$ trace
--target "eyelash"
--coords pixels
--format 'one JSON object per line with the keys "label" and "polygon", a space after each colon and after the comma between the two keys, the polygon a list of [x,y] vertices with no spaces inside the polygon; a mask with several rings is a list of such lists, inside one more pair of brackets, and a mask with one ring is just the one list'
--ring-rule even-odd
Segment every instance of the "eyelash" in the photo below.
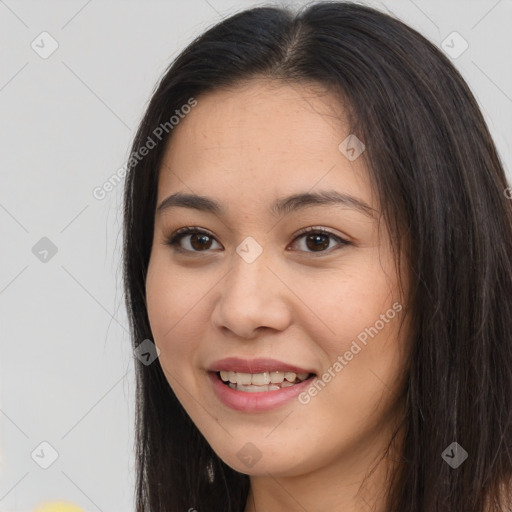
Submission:
{"label": "eyelash", "polygon": [[[193,251],[181,248],[178,244],[185,236],[193,234],[201,234],[209,237],[215,239],[210,233],[198,227],[185,227],[179,229],[176,231],[166,239],[165,244],[171,246],[176,252],[185,253],[193,253],[198,254],[204,252],[210,252],[210,250],[198,251]],[[316,234],[327,235],[339,242],[339,247],[320,251],[300,251],[315,255],[322,255],[331,253],[332,251],[347,245],[351,245],[351,242],[348,241],[321,227],[308,227],[300,230],[295,237],[292,243],[307,234]]]}

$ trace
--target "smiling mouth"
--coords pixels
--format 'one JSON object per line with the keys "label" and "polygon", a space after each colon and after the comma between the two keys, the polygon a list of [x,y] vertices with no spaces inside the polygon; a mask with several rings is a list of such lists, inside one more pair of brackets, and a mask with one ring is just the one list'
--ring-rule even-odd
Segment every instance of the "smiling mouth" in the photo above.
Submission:
{"label": "smiling mouth", "polygon": [[290,387],[316,376],[314,373],[305,373],[297,374],[293,372],[280,372],[276,371],[259,373],[255,374],[226,371],[217,371],[216,374],[219,380],[225,385],[234,390],[251,393],[257,392],[276,391],[286,387]]}

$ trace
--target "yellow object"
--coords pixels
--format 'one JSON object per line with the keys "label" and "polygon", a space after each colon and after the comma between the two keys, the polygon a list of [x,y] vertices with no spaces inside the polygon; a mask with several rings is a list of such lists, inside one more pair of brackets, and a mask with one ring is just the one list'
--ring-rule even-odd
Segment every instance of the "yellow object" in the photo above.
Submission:
{"label": "yellow object", "polygon": [[40,505],[35,509],[34,508],[34,512],[86,512],[82,508],[70,502],[63,501],[51,502],[44,503]]}

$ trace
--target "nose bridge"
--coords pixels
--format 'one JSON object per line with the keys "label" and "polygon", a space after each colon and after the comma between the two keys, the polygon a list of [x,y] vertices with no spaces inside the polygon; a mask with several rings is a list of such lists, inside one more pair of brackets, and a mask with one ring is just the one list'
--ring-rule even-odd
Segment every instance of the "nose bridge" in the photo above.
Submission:
{"label": "nose bridge", "polygon": [[258,287],[268,280],[266,274],[270,273],[267,267],[269,263],[269,252],[252,237],[247,237],[237,246],[231,262],[232,268],[227,277],[226,287],[228,291],[234,293],[238,299],[253,299],[257,301],[261,291]]}
{"label": "nose bridge", "polygon": [[226,327],[240,336],[246,337],[251,336],[252,332],[259,327],[268,327],[280,330],[286,328],[290,316],[286,302],[283,298],[283,288],[268,267],[272,267],[268,252],[253,239],[245,239],[236,249],[236,253],[232,254],[231,268],[224,280],[217,302],[213,316],[214,323],[219,327]]}

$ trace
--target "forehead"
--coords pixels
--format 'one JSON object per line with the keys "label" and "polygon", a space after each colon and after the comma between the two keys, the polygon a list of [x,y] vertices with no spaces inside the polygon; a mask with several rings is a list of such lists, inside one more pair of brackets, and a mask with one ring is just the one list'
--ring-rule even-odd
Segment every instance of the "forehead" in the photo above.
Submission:
{"label": "forehead", "polygon": [[209,195],[254,199],[256,194],[260,197],[277,197],[283,194],[309,191],[317,187],[335,189],[362,197],[367,203],[373,203],[366,169],[362,157],[351,162],[338,147],[350,135],[347,119],[340,100],[335,94],[316,84],[291,84],[267,80],[253,80],[243,85],[207,93],[196,98],[197,104],[174,128],[163,158],[159,179],[159,200],[177,190],[191,193],[203,193],[207,190]]}

